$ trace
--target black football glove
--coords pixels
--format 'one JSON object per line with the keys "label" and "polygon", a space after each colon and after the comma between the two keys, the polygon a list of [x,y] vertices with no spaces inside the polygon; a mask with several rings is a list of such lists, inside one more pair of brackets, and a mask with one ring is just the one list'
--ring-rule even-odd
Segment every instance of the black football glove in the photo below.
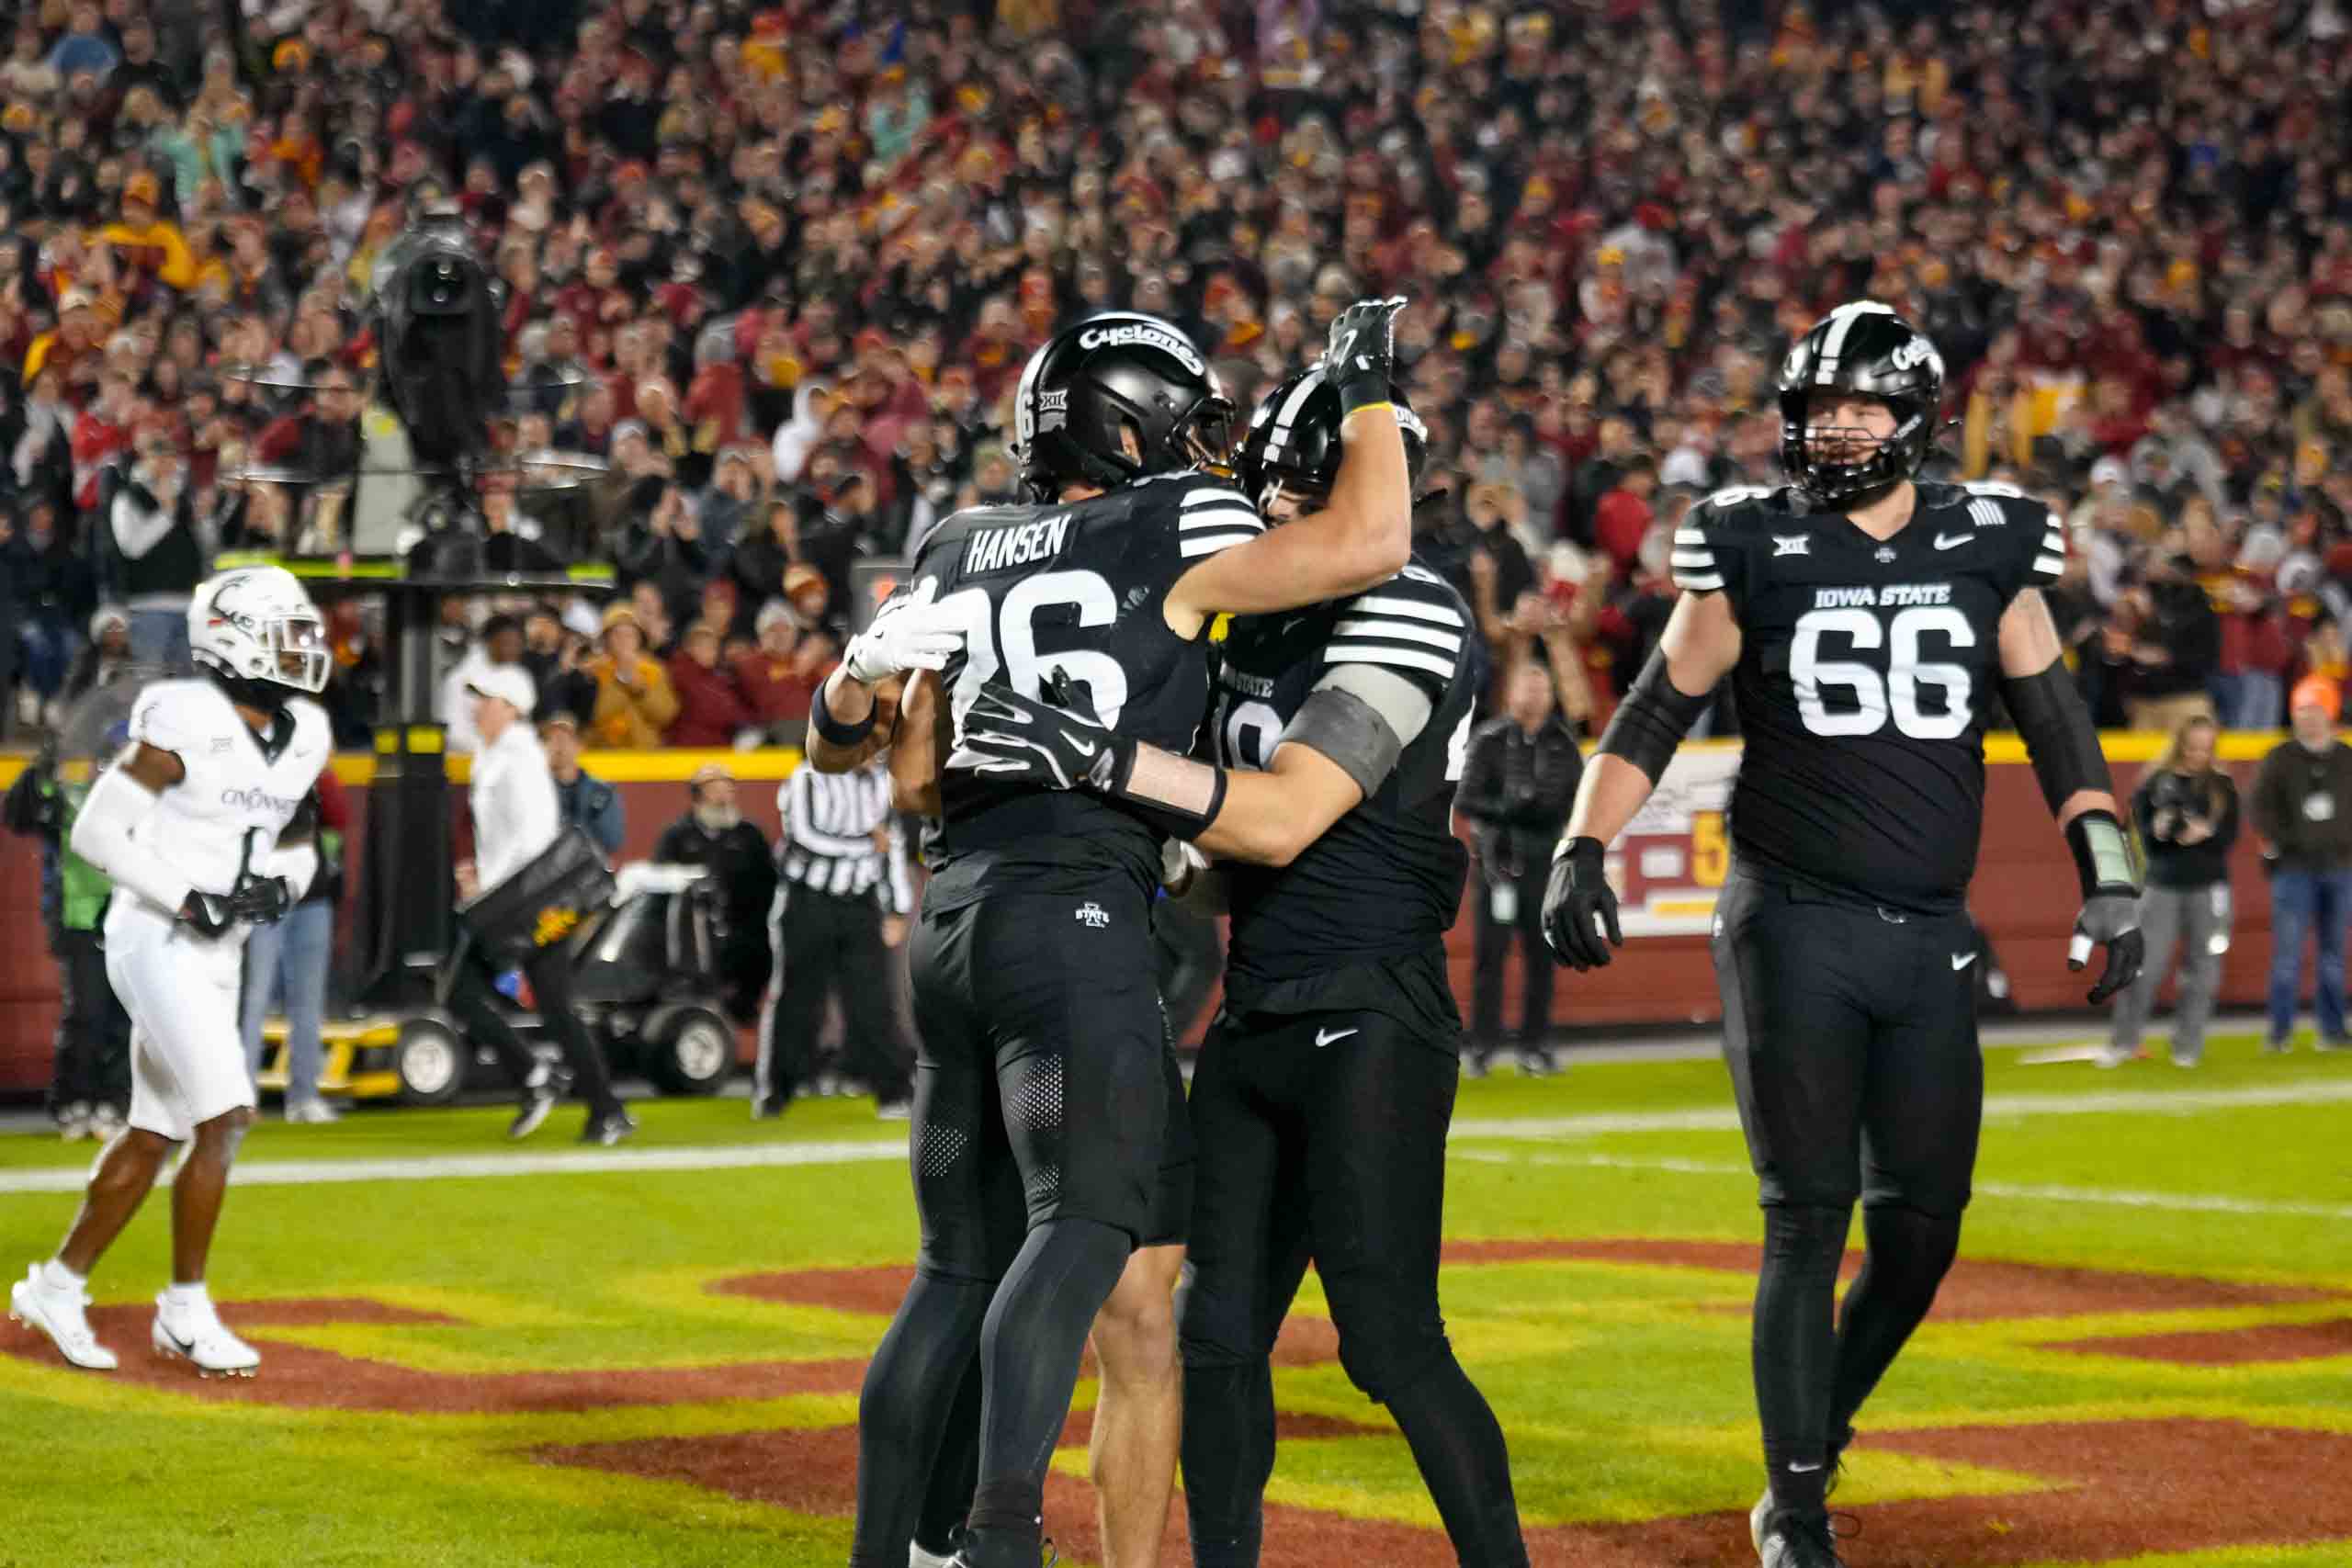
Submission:
{"label": "black football glove", "polygon": [[178,919],[205,938],[217,938],[233,928],[236,918],[230,908],[230,897],[192,890],[186,897],[178,912]]}
{"label": "black football glove", "polygon": [[232,918],[254,923],[274,923],[283,919],[296,902],[295,890],[288,879],[278,876],[249,876],[241,883],[226,901]]}
{"label": "black football glove", "polygon": [[1544,901],[1542,921],[1544,937],[1558,962],[1582,971],[1608,965],[1613,957],[1612,948],[1623,945],[1616,895],[1606,880],[1603,863],[1605,845],[1589,836],[1568,840],[1554,856]]}
{"label": "black football glove", "polygon": [[1395,357],[1395,320],[1408,302],[1402,295],[1381,299],[1363,299],[1348,306],[1332,321],[1321,367],[1340,396],[1343,418],[1359,409],[1390,402]]}
{"label": "black football glove", "polygon": [[1063,681],[1057,689],[1066,706],[1025,696],[1002,682],[989,681],[958,720],[956,746],[945,765],[983,774],[1001,782],[1065,791],[1084,786],[1102,788],[1124,774],[1136,743],[1104,728]]}
{"label": "black football glove", "polygon": [[2082,812],[2068,824],[2064,834],[2076,860],[2085,898],[2069,943],[2068,969],[2078,972],[2086,969],[2093,948],[2103,944],[2107,951],[2104,971],[2086,997],[2092,1006],[2101,1005],[2137,979],[2145,961],[2144,935],[2140,929],[2140,890],[2132,869],[2129,852],[2117,819],[2105,810]]}

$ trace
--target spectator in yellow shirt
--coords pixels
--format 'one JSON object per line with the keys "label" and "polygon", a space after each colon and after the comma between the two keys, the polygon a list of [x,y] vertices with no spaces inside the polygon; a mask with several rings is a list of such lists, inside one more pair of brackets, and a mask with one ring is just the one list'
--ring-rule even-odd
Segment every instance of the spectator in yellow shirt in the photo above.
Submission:
{"label": "spectator in yellow shirt", "polygon": [[607,607],[602,621],[603,653],[588,666],[598,685],[591,728],[596,746],[608,749],[648,749],[662,746],[665,730],[677,715],[679,705],[662,664],[646,654],[644,632],[633,610],[625,604]]}
{"label": "spectator in yellow shirt", "polygon": [[197,279],[197,266],[178,226],[157,218],[160,186],[153,174],[140,172],[126,181],[117,220],[102,227],[97,237],[112,246],[124,267],[180,291],[191,288]]}

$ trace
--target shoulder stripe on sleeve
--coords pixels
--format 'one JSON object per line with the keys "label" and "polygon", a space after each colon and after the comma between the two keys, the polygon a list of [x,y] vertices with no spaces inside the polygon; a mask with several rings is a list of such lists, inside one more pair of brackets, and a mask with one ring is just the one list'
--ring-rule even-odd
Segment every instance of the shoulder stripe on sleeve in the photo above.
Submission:
{"label": "shoulder stripe on sleeve", "polygon": [[1671,554],[1670,563],[1673,567],[1682,569],[1713,570],[1717,563],[1712,551],[1678,549]]}
{"label": "shoulder stripe on sleeve", "polygon": [[1673,578],[1679,587],[1693,591],[1705,592],[1722,590],[1725,581],[1720,574],[1710,573],[1702,575],[1677,572]]}
{"label": "shoulder stripe on sleeve", "polygon": [[1324,657],[1325,663],[1362,663],[1420,669],[1449,679],[1456,672],[1457,660],[1438,654],[1359,642],[1342,642],[1327,645]]}
{"label": "shoulder stripe on sleeve", "polygon": [[1684,527],[1676,529],[1674,541],[1677,545],[1692,546],[1707,546],[1710,542],[1710,537],[1706,532],[1701,529]]}
{"label": "shoulder stripe on sleeve", "polygon": [[1180,543],[1180,556],[1184,558],[1216,553],[1227,548],[1249,543],[1259,535],[1257,530],[1227,527],[1189,534],[1182,536]]}
{"label": "shoulder stripe on sleeve", "polygon": [[1185,510],[1180,515],[1180,530],[1189,531],[1200,528],[1242,526],[1256,531],[1262,528],[1264,523],[1258,513],[1237,501],[1233,503]]}
{"label": "shoulder stripe on sleeve", "polygon": [[1340,620],[1333,628],[1335,637],[1369,636],[1417,643],[1457,652],[1464,642],[1461,635],[1387,618],[1369,617],[1351,617]]}
{"label": "shoulder stripe on sleeve", "polygon": [[2007,519],[1997,502],[1989,499],[1978,498],[1969,503],[1968,511],[1977,527],[1994,527],[2006,525]]}
{"label": "shoulder stripe on sleeve", "polygon": [[2044,555],[2036,558],[2032,565],[2033,570],[2038,573],[2045,573],[2054,576],[2063,572],[2065,564],[2062,557]]}
{"label": "shoulder stripe on sleeve", "polygon": [[1459,612],[1446,604],[1379,593],[1368,593],[1349,602],[1345,608],[1353,612],[1398,615],[1450,626],[1460,626],[1465,623]]}
{"label": "shoulder stripe on sleeve", "polygon": [[1189,491],[1181,498],[1180,507],[1187,510],[1201,506],[1228,504],[1248,508],[1250,503],[1238,490],[1219,486],[1201,488]]}
{"label": "shoulder stripe on sleeve", "polygon": [[2053,529],[2046,534],[2042,545],[2042,548],[2064,553],[2065,543],[2063,535],[2058,531]]}

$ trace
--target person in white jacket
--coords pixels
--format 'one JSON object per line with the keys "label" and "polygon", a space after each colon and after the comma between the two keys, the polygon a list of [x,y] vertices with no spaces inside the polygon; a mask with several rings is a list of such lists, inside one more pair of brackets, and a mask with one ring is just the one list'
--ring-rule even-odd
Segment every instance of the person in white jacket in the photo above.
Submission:
{"label": "person in white jacket", "polygon": [[[486,666],[470,678],[474,724],[481,741],[472,763],[469,792],[476,858],[456,867],[459,897],[469,902],[492,892],[552,845],[563,828],[553,777],[538,739],[523,717],[535,694],[529,675],[517,664]],[[607,1065],[596,1042],[580,1021],[574,1003],[571,955],[560,940],[539,948],[523,964],[543,1024],[561,1045],[574,1085],[589,1108],[582,1142],[614,1145],[637,1128],[615,1095]],[[502,1055],[523,1085],[521,1106],[510,1128],[510,1137],[526,1137],[543,1122],[564,1087],[521,1039],[499,1004],[492,967],[487,957],[474,953],[458,967],[447,1005],[475,1040],[488,1043]]]}
{"label": "person in white jacket", "polygon": [[[484,620],[477,639],[443,679],[435,704],[435,716],[445,728],[445,746],[449,752],[475,752],[482,744],[473,719],[474,697],[469,686],[478,675],[497,666],[520,670],[529,681],[528,669],[520,663],[526,645],[521,621],[512,615],[495,614]],[[535,682],[522,713],[527,718],[533,711],[537,698]]]}

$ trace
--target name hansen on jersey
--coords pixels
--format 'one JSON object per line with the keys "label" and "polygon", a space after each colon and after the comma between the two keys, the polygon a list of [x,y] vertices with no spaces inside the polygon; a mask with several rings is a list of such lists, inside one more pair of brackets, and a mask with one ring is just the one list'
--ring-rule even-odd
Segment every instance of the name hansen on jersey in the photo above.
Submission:
{"label": "name hansen on jersey", "polygon": [[1841,514],[1814,513],[1793,489],[1724,491],[1694,506],[1675,535],[1672,575],[1685,591],[1724,593],[1744,636],[1732,680],[1745,748],[1729,812],[1733,844],[1745,867],[1901,908],[1942,911],[1960,906],[1977,862],[1985,774],[1981,742],[2000,675],[1997,627],[2018,593],[2056,582],[2065,565],[2063,525],[2043,504],[2005,486],[1919,483],[1912,519],[1889,540],[1875,540]]}
{"label": "name hansen on jersey", "polygon": [[[960,714],[988,680],[1001,678],[1034,696],[1057,666],[1066,672],[1100,721],[1118,733],[1179,753],[1191,750],[1207,699],[1205,641],[1180,637],[1162,615],[1168,591],[1194,563],[1258,536],[1263,519],[1228,480],[1202,472],[1152,477],[1080,502],[972,508],[944,520],[920,546],[910,582],[934,581],[938,603],[965,608],[966,647],[940,674],[952,705]],[[1110,873],[1132,877],[1140,894],[1157,886],[1159,863],[1159,837],[1136,818],[1088,793],[1007,784],[963,770],[946,770],[941,780],[942,817],[926,827],[926,858],[933,871],[926,900],[939,909],[968,902],[1012,874],[1029,891],[1082,890]]]}
{"label": "name hansen on jersey", "polygon": [[[1460,1028],[1442,970],[1442,938],[1458,909],[1468,857],[1451,826],[1452,803],[1464,763],[1478,675],[1468,606],[1442,578],[1417,564],[1364,593],[1297,611],[1237,618],[1218,651],[1212,727],[1216,760],[1229,767],[1265,768],[1283,731],[1319,682],[1335,670],[1355,665],[1404,678],[1431,704],[1430,715],[1381,784],[1283,868],[1226,863],[1231,925],[1226,994],[1235,1013],[1368,1007],[1393,1011],[1436,1030]],[[1436,953],[1435,967],[1398,961]]]}

